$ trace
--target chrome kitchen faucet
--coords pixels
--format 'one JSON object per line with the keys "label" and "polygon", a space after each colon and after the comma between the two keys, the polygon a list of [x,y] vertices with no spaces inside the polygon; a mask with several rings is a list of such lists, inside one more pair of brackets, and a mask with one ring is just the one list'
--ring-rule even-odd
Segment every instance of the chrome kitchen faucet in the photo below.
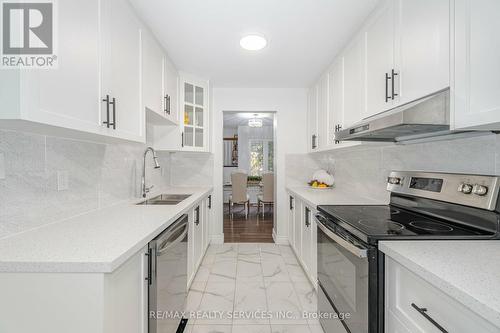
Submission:
{"label": "chrome kitchen faucet", "polygon": [[148,147],[145,151],[143,157],[143,169],[141,185],[142,191],[142,197],[146,197],[147,193],[149,193],[154,186],[152,185],[149,187],[146,186],[146,162],[145,164],[146,157],[148,152],[151,151],[153,155],[154,167],[156,169],[160,168],[160,165],[158,161],[158,158],[155,151],[152,147]]}

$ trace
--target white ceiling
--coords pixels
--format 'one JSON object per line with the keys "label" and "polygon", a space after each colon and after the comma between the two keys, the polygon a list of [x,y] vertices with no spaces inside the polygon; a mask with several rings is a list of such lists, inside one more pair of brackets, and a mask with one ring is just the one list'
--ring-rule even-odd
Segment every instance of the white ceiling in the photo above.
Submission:
{"label": "white ceiling", "polygon": [[[312,83],[329,64],[375,6],[378,0],[147,0],[131,0],[145,22],[149,25],[168,52],[169,56],[180,70],[211,79],[215,87],[305,87]],[[240,37],[253,33],[264,35],[268,40],[268,46],[262,51],[244,51],[239,44]]]}
{"label": "white ceiling", "polygon": [[225,112],[223,118],[224,123],[223,124],[224,128],[236,128],[240,126],[244,126],[248,125],[248,120],[255,117],[263,119],[263,126],[273,126],[274,113],[239,113]]}

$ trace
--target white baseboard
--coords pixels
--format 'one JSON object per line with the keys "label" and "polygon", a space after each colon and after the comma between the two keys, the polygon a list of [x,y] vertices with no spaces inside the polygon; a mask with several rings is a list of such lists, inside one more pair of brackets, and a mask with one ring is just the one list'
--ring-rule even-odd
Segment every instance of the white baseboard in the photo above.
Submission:
{"label": "white baseboard", "polygon": [[272,235],[273,239],[276,244],[283,245],[289,245],[289,243],[288,236],[277,235],[274,228],[273,227]]}
{"label": "white baseboard", "polygon": [[223,244],[224,242],[224,234],[219,234],[221,235],[211,235],[211,244]]}

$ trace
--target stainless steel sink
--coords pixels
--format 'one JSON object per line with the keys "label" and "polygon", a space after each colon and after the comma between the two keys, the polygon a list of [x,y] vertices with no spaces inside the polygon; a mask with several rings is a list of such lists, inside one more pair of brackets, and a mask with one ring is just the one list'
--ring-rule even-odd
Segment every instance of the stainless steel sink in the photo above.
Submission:
{"label": "stainless steel sink", "polygon": [[157,196],[141,202],[136,205],[176,205],[183,201],[191,196],[191,194],[162,194]]}

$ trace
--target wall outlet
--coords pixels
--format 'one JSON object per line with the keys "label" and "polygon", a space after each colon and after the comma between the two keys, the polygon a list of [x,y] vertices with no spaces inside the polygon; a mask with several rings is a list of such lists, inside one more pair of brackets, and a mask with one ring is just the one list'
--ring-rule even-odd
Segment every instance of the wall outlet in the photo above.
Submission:
{"label": "wall outlet", "polygon": [[0,179],[4,179],[6,178],[5,165],[5,157],[4,153],[0,152]]}
{"label": "wall outlet", "polygon": [[67,190],[69,186],[69,182],[68,177],[69,179],[68,172],[66,171],[57,171],[57,189],[58,191],[62,191]]}

